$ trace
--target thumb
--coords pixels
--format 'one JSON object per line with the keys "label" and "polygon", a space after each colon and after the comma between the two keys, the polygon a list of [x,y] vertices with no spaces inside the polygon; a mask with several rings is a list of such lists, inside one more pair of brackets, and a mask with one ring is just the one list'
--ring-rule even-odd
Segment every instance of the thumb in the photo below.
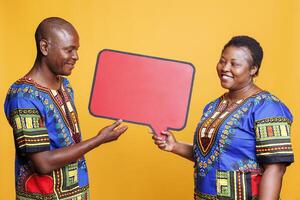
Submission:
{"label": "thumb", "polygon": [[172,134],[168,131],[162,131],[161,134],[166,136],[170,136]]}

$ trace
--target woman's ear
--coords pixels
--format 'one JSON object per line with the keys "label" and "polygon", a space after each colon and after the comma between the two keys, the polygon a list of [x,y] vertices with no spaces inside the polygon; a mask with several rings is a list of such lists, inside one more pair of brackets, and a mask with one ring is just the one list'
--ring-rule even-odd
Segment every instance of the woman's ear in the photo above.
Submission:
{"label": "woman's ear", "polygon": [[254,65],[255,66],[251,66],[250,70],[250,74],[252,77],[256,76],[257,70],[258,72],[258,67]]}

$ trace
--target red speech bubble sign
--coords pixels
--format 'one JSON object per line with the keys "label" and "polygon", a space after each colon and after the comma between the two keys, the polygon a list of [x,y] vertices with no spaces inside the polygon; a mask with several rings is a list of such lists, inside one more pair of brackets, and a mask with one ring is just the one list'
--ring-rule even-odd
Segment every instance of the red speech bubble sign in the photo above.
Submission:
{"label": "red speech bubble sign", "polygon": [[185,62],[159,58],[111,50],[104,50],[99,53],[94,78],[89,107],[90,113],[97,117],[102,117],[112,119],[122,119],[126,121],[140,124],[149,125],[156,134],[160,135],[161,131],[169,129],[178,130],[183,129],[186,123],[194,76],[194,68],[192,64]]}

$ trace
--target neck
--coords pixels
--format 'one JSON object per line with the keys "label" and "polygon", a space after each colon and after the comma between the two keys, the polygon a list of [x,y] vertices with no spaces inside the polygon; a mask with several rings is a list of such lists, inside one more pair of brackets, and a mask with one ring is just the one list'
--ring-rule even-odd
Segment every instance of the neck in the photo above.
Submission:
{"label": "neck", "polygon": [[40,85],[41,85],[47,88],[52,89],[58,90],[60,87],[60,81],[59,76],[54,74],[49,68],[45,62],[37,57],[34,64],[32,68],[26,76],[31,78]]}
{"label": "neck", "polygon": [[227,97],[229,101],[233,102],[242,99],[244,99],[252,95],[257,93],[257,92],[261,91],[261,89],[251,82],[251,83],[244,87],[237,90],[229,90],[228,94],[227,92]]}

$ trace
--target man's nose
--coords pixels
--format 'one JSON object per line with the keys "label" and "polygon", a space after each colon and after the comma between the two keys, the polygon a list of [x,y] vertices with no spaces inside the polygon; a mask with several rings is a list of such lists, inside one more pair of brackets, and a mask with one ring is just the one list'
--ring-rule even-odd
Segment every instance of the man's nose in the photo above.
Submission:
{"label": "man's nose", "polygon": [[79,57],[77,51],[74,51],[72,55],[72,59],[77,60],[75,61],[79,60]]}

